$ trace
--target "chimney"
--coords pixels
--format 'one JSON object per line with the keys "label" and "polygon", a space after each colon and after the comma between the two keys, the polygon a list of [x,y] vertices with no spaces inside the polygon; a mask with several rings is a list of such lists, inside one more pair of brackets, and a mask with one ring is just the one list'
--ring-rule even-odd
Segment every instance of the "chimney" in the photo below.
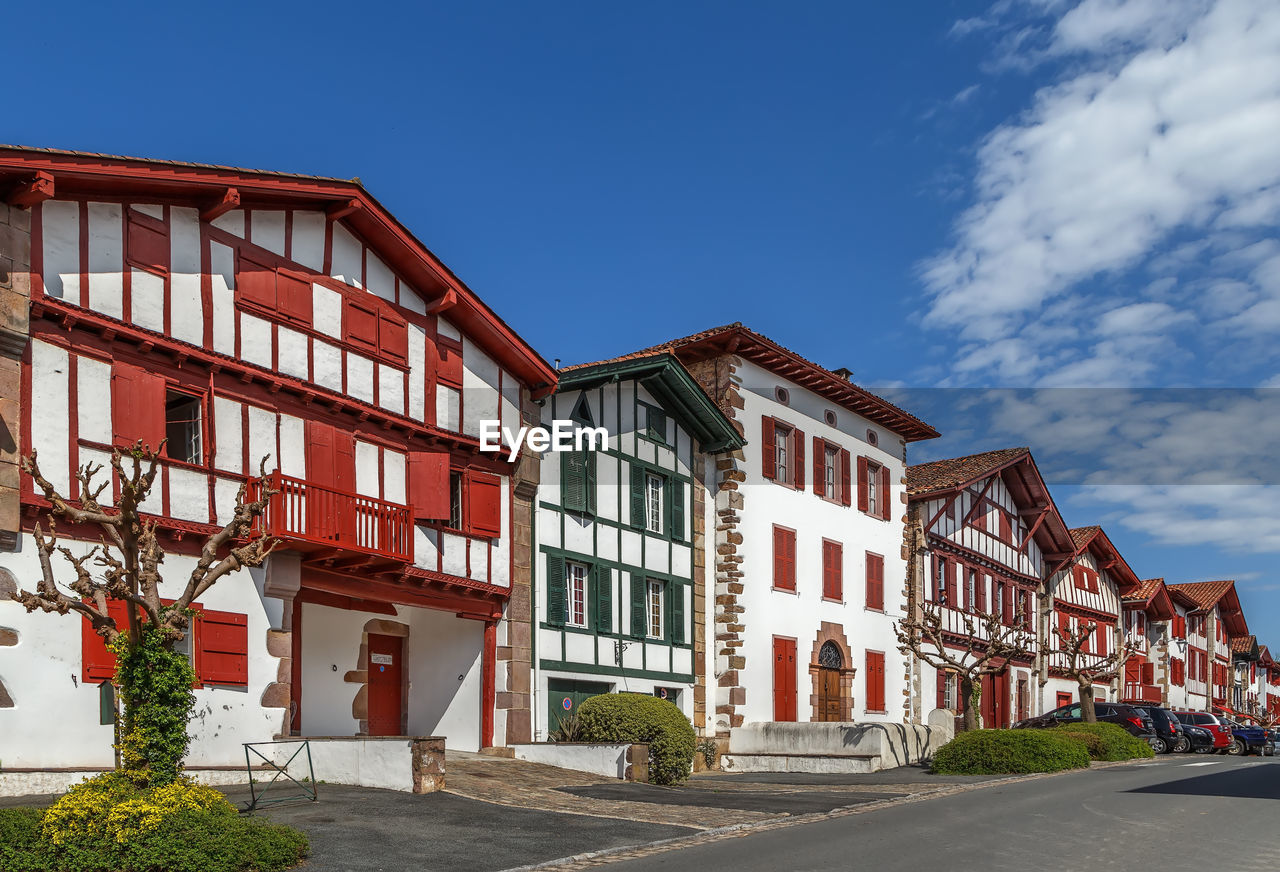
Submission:
{"label": "chimney", "polygon": [[841,367],[833,370],[834,374],[848,381],[852,381],[852,371],[845,367]]}

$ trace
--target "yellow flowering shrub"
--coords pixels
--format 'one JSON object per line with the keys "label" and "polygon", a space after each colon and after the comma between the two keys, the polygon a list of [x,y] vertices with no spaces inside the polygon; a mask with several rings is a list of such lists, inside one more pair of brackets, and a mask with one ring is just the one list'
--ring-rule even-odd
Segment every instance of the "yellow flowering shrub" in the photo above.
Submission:
{"label": "yellow flowering shrub", "polygon": [[184,812],[235,815],[235,809],[221,793],[185,777],[161,787],[138,789],[119,773],[107,773],[87,779],[72,789],[46,811],[42,827],[43,836],[57,846],[91,835],[103,836],[118,844],[123,844],[142,835],[156,831],[169,819]]}

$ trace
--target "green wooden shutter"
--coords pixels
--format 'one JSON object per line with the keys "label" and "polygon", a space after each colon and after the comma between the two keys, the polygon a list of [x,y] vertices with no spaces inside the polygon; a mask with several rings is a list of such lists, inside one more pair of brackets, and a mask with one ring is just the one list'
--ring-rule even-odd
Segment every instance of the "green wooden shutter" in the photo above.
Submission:
{"label": "green wooden shutter", "polygon": [[585,483],[584,511],[592,515],[597,512],[597,453],[593,450],[585,450],[584,455]]}
{"label": "green wooden shutter", "polygon": [[565,561],[562,556],[548,555],[546,559],[547,617],[547,623],[552,626],[563,626],[566,619],[566,586]]}
{"label": "green wooden shutter", "polygon": [[561,453],[561,490],[563,507],[568,511],[582,512],[586,510],[587,476],[584,452],[572,451]]}
{"label": "green wooden shutter", "polygon": [[679,540],[685,540],[685,483],[672,479],[668,479],[668,532],[672,539]]}
{"label": "green wooden shutter", "polygon": [[643,639],[646,635],[646,583],[644,577],[633,573],[631,577],[630,589],[631,597],[631,636]]}
{"label": "green wooden shutter", "polygon": [[685,641],[684,626],[685,604],[685,586],[668,581],[666,586],[668,596],[669,638],[672,643],[681,644]]}
{"label": "green wooden shutter", "polygon": [[612,603],[612,573],[609,568],[597,565],[593,569],[593,576],[595,587],[596,610],[595,623],[597,630],[601,632],[611,632],[613,608]]}
{"label": "green wooden shutter", "polygon": [[645,505],[645,469],[632,461],[630,465],[631,491],[631,526],[643,529],[645,525],[644,513]]}

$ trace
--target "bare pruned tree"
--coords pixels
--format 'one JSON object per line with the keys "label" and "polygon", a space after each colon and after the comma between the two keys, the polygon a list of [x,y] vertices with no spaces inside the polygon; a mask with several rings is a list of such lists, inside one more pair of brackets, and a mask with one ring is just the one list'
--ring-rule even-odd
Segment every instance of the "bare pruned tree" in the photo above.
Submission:
{"label": "bare pruned tree", "polygon": [[1125,663],[1136,651],[1136,643],[1130,639],[1126,639],[1108,654],[1100,654],[1084,650],[1086,643],[1098,625],[1095,621],[1080,622],[1075,629],[1060,627],[1053,630],[1059,641],[1058,653],[1062,659],[1052,665],[1066,676],[1077,681],[1082,711],[1082,719],[1090,724],[1096,722],[1096,713],[1093,694],[1095,681],[1111,681],[1120,675]]}
{"label": "bare pruned tree", "polygon": [[[125,631],[136,641],[144,620],[163,632],[170,646],[183,638],[189,626],[189,606],[221,579],[243,568],[260,566],[278,543],[263,532],[252,530],[274,492],[263,479],[254,500],[248,500],[248,484],[241,484],[230,521],[207,539],[179,597],[170,605],[163,605],[160,592],[164,554],[157,532],[157,520],[142,513],[158,472],[159,454],[139,442],[124,454],[117,448],[109,460],[120,491],[113,505],[102,505],[102,493],[112,486],[112,475],[96,483],[102,464],[86,464],[76,471],[81,499],[72,503],[42,474],[35,451],[21,459],[21,466],[49,503],[44,524],[37,520],[33,532],[41,573],[34,591],[20,590],[13,596],[28,610],[80,615],[109,643]],[[60,542],[58,522],[76,525],[75,539],[96,535],[99,541],[79,557]],[[65,585],[72,595],[60,588],[54,564],[60,554],[75,574]],[[112,599],[126,604],[127,626],[118,626],[107,608]]]}
{"label": "bare pruned tree", "polygon": [[1260,726],[1267,729],[1273,728],[1280,724],[1280,715],[1269,709],[1260,702],[1256,701],[1250,704],[1246,713]]}
{"label": "bare pruned tree", "polygon": [[967,731],[981,727],[978,711],[982,676],[1002,671],[1010,658],[1031,653],[1035,637],[1024,627],[1005,625],[999,613],[975,612],[956,612],[961,623],[954,631],[946,631],[942,607],[935,603],[923,603],[920,608],[918,617],[903,617],[896,622],[895,629],[901,651],[930,664],[936,669],[954,671],[958,675],[964,727]]}

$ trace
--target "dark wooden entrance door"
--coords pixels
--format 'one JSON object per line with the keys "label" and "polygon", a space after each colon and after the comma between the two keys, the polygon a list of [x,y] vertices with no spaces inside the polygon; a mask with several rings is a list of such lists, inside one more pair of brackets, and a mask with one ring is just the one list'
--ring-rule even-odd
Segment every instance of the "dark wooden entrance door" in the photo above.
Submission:
{"label": "dark wooden entrance door", "polygon": [[774,657],[774,721],[797,721],[796,683],[796,640],[776,637],[773,641]]}
{"label": "dark wooden entrance door", "polygon": [[401,735],[404,731],[402,727],[403,705],[403,638],[370,633],[368,637],[368,734],[378,736]]}
{"label": "dark wooden entrance door", "polygon": [[838,669],[820,667],[818,672],[819,680],[818,684],[819,692],[818,720],[825,722],[841,722],[840,673]]}

